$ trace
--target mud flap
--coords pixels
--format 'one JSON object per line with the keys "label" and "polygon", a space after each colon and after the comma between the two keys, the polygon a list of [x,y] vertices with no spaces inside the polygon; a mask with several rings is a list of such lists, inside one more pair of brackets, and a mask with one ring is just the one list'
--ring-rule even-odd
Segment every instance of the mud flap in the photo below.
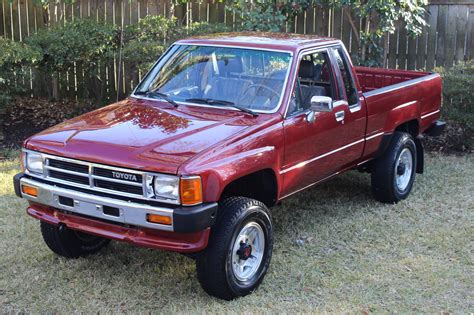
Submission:
{"label": "mud flap", "polygon": [[424,170],[424,149],[421,141],[419,137],[418,137],[414,139],[414,140],[416,147],[417,154],[416,159],[417,157],[416,169],[416,173],[423,174]]}

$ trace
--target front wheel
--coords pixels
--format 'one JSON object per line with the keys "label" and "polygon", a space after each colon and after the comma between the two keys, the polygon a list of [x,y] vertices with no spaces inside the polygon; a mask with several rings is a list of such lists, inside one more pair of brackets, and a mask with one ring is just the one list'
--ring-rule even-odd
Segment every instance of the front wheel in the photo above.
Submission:
{"label": "front wheel", "polygon": [[246,295],[252,292],[262,281],[267,271],[271,259],[273,244],[273,228],[269,210],[263,203],[249,198],[241,197],[230,197],[219,204],[219,215],[215,225],[212,230],[208,247],[196,260],[197,275],[202,287],[209,294],[227,300]]}
{"label": "front wheel", "polygon": [[416,160],[417,154],[415,142],[410,134],[403,132],[395,132],[391,140],[391,142],[384,155],[374,161],[374,166],[371,177],[372,183],[372,189],[374,197],[378,200],[385,203],[395,203],[406,198],[409,194],[412,188],[414,182],[416,170]]}

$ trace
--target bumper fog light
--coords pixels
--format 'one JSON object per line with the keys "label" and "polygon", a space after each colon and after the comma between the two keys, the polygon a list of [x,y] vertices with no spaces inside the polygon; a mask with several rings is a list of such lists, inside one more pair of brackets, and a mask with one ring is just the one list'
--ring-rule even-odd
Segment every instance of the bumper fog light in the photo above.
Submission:
{"label": "bumper fog light", "polygon": [[38,191],[36,187],[29,186],[25,185],[22,185],[22,192],[25,194],[35,197],[37,197],[38,193]]}
{"label": "bumper fog light", "polygon": [[171,217],[154,214],[147,214],[147,221],[151,223],[167,225],[171,225],[172,223],[172,219]]}

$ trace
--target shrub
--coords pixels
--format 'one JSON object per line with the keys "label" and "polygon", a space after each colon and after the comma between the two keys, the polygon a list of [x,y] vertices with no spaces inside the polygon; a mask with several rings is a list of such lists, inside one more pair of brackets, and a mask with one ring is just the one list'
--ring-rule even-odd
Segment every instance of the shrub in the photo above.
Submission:
{"label": "shrub", "polygon": [[[30,67],[39,59],[40,55],[38,52],[22,43],[17,42],[0,37],[0,118],[0,125],[3,125],[5,118],[5,114],[11,104],[12,95],[19,94],[25,92],[22,84],[17,81],[30,80]],[[0,141],[4,135],[0,133]]]}
{"label": "shrub", "polygon": [[0,94],[7,95],[13,93],[18,93],[23,91],[20,84],[16,84],[16,81],[29,72],[29,67],[36,63],[40,56],[39,52],[24,44],[0,37]]}
{"label": "shrub", "polygon": [[176,18],[170,19],[159,14],[158,16],[147,16],[143,18],[136,24],[127,26],[124,32],[123,60],[128,62],[141,71],[147,71],[166,49],[170,45],[176,40],[190,36],[228,31],[228,27],[222,24],[197,23],[193,23],[188,26],[179,25]]}
{"label": "shrub", "polygon": [[443,105],[441,109],[442,114],[442,118],[448,121],[448,127],[446,132],[438,141],[445,147],[460,151],[470,151],[474,149],[474,87],[474,59],[465,63],[460,63],[449,69],[441,68],[436,68],[435,71],[441,74],[443,81]]}
{"label": "shrub", "polygon": [[466,127],[470,126],[474,126],[474,60],[464,63],[460,63],[449,69],[440,68],[436,68],[435,71],[440,73],[443,79],[443,105],[442,110],[445,117],[451,120],[457,121]]}
{"label": "shrub", "polygon": [[41,52],[41,57],[37,65],[40,72],[46,78],[48,93],[51,98],[58,99],[59,73],[63,73],[67,71],[71,71],[76,67],[84,73],[84,80],[78,83],[81,97],[88,98],[93,97],[99,100],[102,96],[101,83],[97,78],[100,64],[105,61],[118,46],[119,40],[119,33],[118,28],[112,25],[98,23],[91,19],[82,19],[71,22],[68,22],[64,25],[57,25],[50,29],[44,29],[37,34],[27,38],[27,43],[32,47]]}

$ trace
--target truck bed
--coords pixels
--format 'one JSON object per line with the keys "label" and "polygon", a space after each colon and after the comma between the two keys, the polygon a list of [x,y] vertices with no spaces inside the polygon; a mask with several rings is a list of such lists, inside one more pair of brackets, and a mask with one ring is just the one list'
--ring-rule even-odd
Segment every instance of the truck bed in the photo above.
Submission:
{"label": "truck bed", "polygon": [[415,131],[421,133],[431,126],[440,116],[441,94],[442,85],[439,74],[424,72],[362,67],[355,67],[356,74],[367,106],[367,127],[366,131],[367,139],[374,139],[367,142],[364,152],[367,157],[375,153],[380,143],[379,134],[392,134],[396,127],[408,122],[413,122],[412,126],[418,130]]}
{"label": "truck bed", "polygon": [[356,74],[361,88],[364,93],[377,89],[404,82],[426,76],[432,74],[428,72],[415,71],[403,70],[387,69],[379,68],[359,67],[355,67]]}

